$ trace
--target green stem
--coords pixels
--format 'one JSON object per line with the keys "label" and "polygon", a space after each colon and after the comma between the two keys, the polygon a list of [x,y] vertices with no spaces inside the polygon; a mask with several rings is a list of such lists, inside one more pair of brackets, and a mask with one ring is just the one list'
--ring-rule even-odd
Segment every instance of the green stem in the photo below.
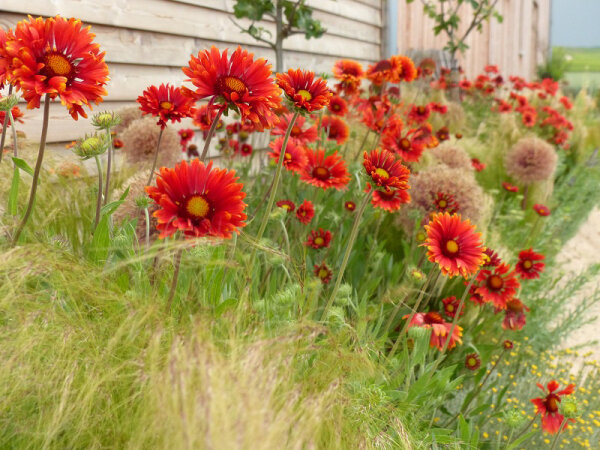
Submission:
{"label": "green stem", "polygon": [[357,153],[354,160],[355,162],[359,160],[363,152],[363,149],[369,136],[372,130],[368,129],[361,143]]}
{"label": "green stem", "polygon": [[[514,440],[516,440],[520,438],[533,424],[537,417],[537,413],[536,415],[534,415],[532,419],[525,428],[522,429],[514,438]],[[507,444],[508,447],[512,441],[513,440],[509,440]]]}
{"label": "green stem", "polygon": [[27,208],[25,214],[18,227],[12,241],[13,247],[17,242],[32,213],[40,175],[45,149],[47,136],[49,117],[50,95],[46,94],[44,99],[43,122],[37,161],[35,166],[32,184]]}
{"label": "green stem", "polygon": [[155,152],[155,155],[152,168],[151,169],[148,180],[147,185],[151,185],[154,174],[155,169],[156,169],[159,151],[161,141],[164,129],[165,128],[161,128],[161,129],[158,136],[157,144]]}
{"label": "green stem", "polygon": [[17,135],[14,119],[11,111],[8,111],[8,114],[13,135],[13,155],[16,159],[18,156]]}
{"label": "green stem", "polygon": [[[209,130],[201,156],[199,161],[203,162],[207,155],[209,149],[210,143],[212,139],[219,121],[219,120],[227,105],[223,105],[218,111]],[[209,112],[206,113],[209,114]]]}
{"label": "green stem", "polygon": [[148,208],[144,208],[145,222],[145,237],[146,249],[150,249],[150,220]]}
{"label": "green stem", "polygon": [[[2,135],[0,138],[0,163],[2,160],[3,156],[3,152],[5,144],[6,135],[7,127],[8,127],[9,115],[5,113],[5,117],[2,126]],[[9,97],[12,93],[13,86],[9,85],[8,95]]]}
{"label": "green stem", "polygon": [[99,184],[98,185],[98,192],[96,205],[95,222],[94,229],[97,227],[100,219],[100,214],[102,203],[103,191],[102,172],[102,168],[100,160],[96,154],[95,159],[97,167]]}
{"label": "green stem", "polygon": [[176,252],[174,259],[174,272],[172,281],[166,306],[166,313],[169,314],[171,310],[171,307],[173,299],[174,298],[178,282],[180,267],[183,250],[183,247]]}
{"label": "green stem", "polygon": [[342,263],[337,275],[335,284],[329,299],[322,313],[321,320],[326,320],[327,314],[335,299],[339,289],[351,252],[353,246],[357,236],[360,223],[362,217],[368,202],[371,197],[371,193],[366,193],[362,201],[356,214],[349,238],[343,258]]}
{"label": "green stem", "polygon": [[[108,140],[109,144],[107,152],[107,170],[105,186],[104,191],[104,196],[103,205],[106,205],[109,197],[109,185],[111,172],[112,162],[112,149],[113,145],[112,140],[112,136],[109,129],[106,130],[108,136]],[[158,148],[157,153],[158,155]],[[161,132],[162,134],[162,129]]]}
{"label": "green stem", "polygon": [[556,447],[558,443],[559,436],[566,426],[568,420],[567,418],[563,418],[563,422],[562,422],[560,427],[554,439],[550,450],[554,450]]}

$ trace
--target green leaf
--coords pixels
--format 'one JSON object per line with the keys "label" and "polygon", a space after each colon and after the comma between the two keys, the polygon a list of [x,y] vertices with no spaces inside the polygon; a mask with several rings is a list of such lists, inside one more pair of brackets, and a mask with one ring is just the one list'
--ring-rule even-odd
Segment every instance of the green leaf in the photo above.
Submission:
{"label": "green leaf", "polygon": [[17,200],[19,187],[20,177],[20,171],[16,166],[14,169],[9,196],[8,205],[8,209],[11,215],[17,215]]}
{"label": "green leaf", "polygon": [[460,436],[460,438],[464,444],[470,441],[470,432],[468,423],[466,421],[462,415],[460,415],[458,419],[458,423]]}
{"label": "green leaf", "polygon": [[539,432],[535,430],[534,430],[517,439],[509,445],[506,449],[507,450],[511,450],[517,448],[519,445],[527,440],[537,433]]}
{"label": "green leaf", "polygon": [[123,193],[118,200],[108,203],[101,208],[101,217],[105,216],[105,215],[109,216],[113,214],[116,210],[125,200],[129,192],[130,187],[127,187],[127,188]]}
{"label": "green leaf", "polygon": [[260,21],[265,13],[273,13],[275,9],[272,0],[237,0],[234,6],[234,15],[238,18],[247,18],[254,21]]}
{"label": "green leaf", "polygon": [[215,314],[217,318],[219,317],[228,310],[233,308],[233,307],[237,305],[238,301],[238,299],[234,298],[228,298],[219,304],[215,309]]}
{"label": "green leaf", "polygon": [[108,256],[110,242],[109,215],[102,216],[98,225],[95,230],[88,252],[88,257],[94,262],[99,264],[105,262]]}
{"label": "green leaf", "polygon": [[30,175],[33,176],[34,172],[34,170],[28,165],[26,161],[20,158],[15,157],[11,157],[15,165]]}

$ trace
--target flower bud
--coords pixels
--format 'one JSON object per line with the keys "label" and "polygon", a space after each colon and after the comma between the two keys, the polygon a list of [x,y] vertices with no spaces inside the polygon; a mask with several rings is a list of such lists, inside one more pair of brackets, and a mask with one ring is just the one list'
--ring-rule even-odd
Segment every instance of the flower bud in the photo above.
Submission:
{"label": "flower bud", "polygon": [[99,155],[105,152],[107,148],[107,139],[105,135],[96,133],[88,137],[86,134],[86,137],[77,141],[76,145],[73,148],[73,152],[85,160]]}
{"label": "flower bud", "polygon": [[136,206],[141,209],[145,209],[149,207],[150,203],[150,201],[149,197],[143,195],[141,196],[136,198],[135,201]]}
{"label": "flower bud", "polygon": [[431,330],[423,327],[415,326],[413,326],[408,329],[408,333],[409,337],[416,339],[420,339],[431,334]]}
{"label": "flower bud", "polygon": [[99,113],[93,116],[92,123],[97,129],[101,130],[105,130],[110,129],[117,125],[121,122],[121,118],[113,112],[108,112],[104,111],[106,112]]}
{"label": "flower bud", "polygon": [[3,112],[9,111],[15,106],[18,104],[18,98],[16,95],[12,94],[6,97],[0,98],[0,111],[5,111]]}
{"label": "flower bud", "polygon": [[504,412],[503,417],[504,415],[504,421],[508,428],[513,429],[520,428],[524,421],[524,417],[517,409],[513,409],[508,411]]}
{"label": "flower bud", "polygon": [[562,400],[560,406],[561,412],[567,419],[574,418],[581,416],[581,410],[576,399],[572,397],[567,397]]}

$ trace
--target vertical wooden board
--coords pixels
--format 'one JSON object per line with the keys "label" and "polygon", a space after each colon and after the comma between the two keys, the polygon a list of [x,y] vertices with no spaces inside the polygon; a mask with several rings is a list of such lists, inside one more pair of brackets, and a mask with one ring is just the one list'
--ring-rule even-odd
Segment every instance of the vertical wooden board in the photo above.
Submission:
{"label": "vertical wooden board", "polygon": [[535,65],[534,56],[531,52],[531,44],[533,33],[532,27],[533,13],[533,2],[523,2],[521,18],[521,31],[519,55],[519,75],[525,77],[530,78]]}
{"label": "vertical wooden board", "polygon": [[537,60],[538,64],[542,63],[547,58],[550,42],[550,28],[551,24],[550,15],[551,10],[550,1],[552,0],[539,0],[538,23],[537,21],[538,37],[537,43],[538,47],[537,52],[538,57]]}

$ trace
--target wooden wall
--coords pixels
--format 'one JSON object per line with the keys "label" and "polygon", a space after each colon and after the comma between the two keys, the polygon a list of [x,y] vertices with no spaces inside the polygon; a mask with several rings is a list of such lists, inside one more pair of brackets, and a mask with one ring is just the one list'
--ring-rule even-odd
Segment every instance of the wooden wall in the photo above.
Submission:
{"label": "wooden wall", "polygon": [[[234,48],[239,44],[260,56],[274,61],[274,53],[265,45],[240,32],[231,22],[233,6],[233,0],[0,0],[0,27],[13,27],[27,15],[76,17],[91,25],[97,41],[105,51],[111,78],[105,102],[93,110],[115,109],[132,104],[147,86],[167,82],[181,84],[185,77],[180,68],[188,63],[190,54],[214,45],[220,48]],[[321,21],[327,32],[322,38],[307,40],[298,34],[285,41],[285,67],[305,67],[318,72],[330,72],[334,62],[341,58],[351,58],[366,64],[381,59],[382,3],[386,0],[308,0],[307,4],[314,8],[314,17]],[[71,141],[92,130],[88,120],[73,121],[58,101],[51,105],[51,120],[48,142]],[[25,117],[26,123],[19,126],[31,139],[37,139],[41,125],[41,110],[28,110]],[[274,22],[264,22],[261,26],[274,31]]]}
{"label": "wooden wall", "polygon": [[[536,66],[544,60],[548,50],[550,39],[550,0],[499,0],[497,8],[504,18],[503,23],[499,23],[494,19],[484,24],[482,32],[472,31],[466,42],[470,47],[465,56],[460,58],[461,65],[469,78],[482,72],[484,66],[488,64],[497,64],[504,75],[518,75],[528,78],[533,78]],[[445,35],[434,36],[432,31],[433,21],[424,15],[421,2],[416,0],[409,5],[403,0],[399,0],[398,37],[399,53],[409,53],[415,50],[443,49],[445,42]],[[470,20],[472,11],[468,5],[463,5],[460,11],[461,25],[466,28]]]}

